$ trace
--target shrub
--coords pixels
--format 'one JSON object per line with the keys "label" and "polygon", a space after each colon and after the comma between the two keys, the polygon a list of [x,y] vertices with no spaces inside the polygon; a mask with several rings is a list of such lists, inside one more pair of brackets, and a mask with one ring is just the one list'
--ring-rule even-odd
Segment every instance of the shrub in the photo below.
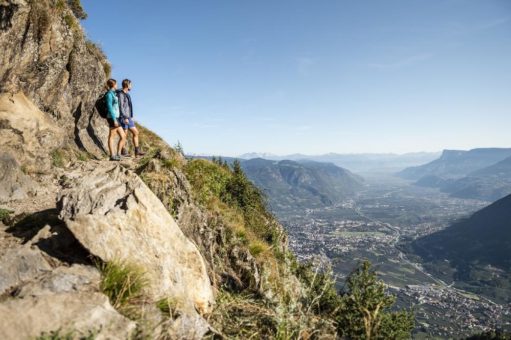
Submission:
{"label": "shrub", "polygon": [[268,245],[260,241],[254,241],[249,244],[249,250],[252,256],[256,257],[269,249]]}
{"label": "shrub", "polygon": [[337,319],[338,333],[342,337],[370,340],[371,339],[410,339],[412,330],[414,326],[414,317],[412,313],[404,311],[394,312],[389,311],[395,301],[395,297],[387,294],[383,281],[377,279],[375,271],[371,269],[371,265],[369,261],[365,261],[347,277],[346,288],[342,293],[342,300]]}
{"label": "shrub", "polygon": [[77,18],[83,20],[85,20],[86,19],[88,15],[87,14],[83,8],[80,0],[68,0],[68,4],[71,10],[76,17]]}
{"label": "shrub", "polygon": [[70,29],[74,30],[77,28],[77,24],[75,19],[72,15],[68,14],[65,14],[63,18],[65,23]]}

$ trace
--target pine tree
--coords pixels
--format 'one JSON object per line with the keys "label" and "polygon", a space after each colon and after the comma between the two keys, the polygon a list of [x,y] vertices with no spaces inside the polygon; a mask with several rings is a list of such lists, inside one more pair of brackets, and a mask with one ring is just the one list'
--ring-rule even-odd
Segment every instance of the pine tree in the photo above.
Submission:
{"label": "pine tree", "polygon": [[395,296],[386,295],[384,282],[377,279],[375,271],[371,269],[371,263],[366,260],[363,264],[348,276],[347,283],[347,289],[342,293],[342,300],[337,319],[338,329],[339,335],[344,337],[369,340],[376,339],[407,339],[411,338],[411,332],[414,326],[414,317],[412,313],[404,311],[396,312],[390,312],[389,309],[395,302]]}

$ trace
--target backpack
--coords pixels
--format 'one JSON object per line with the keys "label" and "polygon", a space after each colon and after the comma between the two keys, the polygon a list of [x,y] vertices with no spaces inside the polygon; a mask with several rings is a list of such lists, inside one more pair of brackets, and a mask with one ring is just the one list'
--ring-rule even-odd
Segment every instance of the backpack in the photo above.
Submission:
{"label": "backpack", "polygon": [[96,102],[95,105],[96,109],[101,117],[105,119],[107,118],[108,114],[108,109],[106,100],[106,96],[107,92],[103,93]]}

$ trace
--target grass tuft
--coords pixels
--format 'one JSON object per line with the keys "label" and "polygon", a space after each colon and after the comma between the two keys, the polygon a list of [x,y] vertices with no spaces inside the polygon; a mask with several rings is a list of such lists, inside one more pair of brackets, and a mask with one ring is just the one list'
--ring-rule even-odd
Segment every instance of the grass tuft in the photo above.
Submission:
{"label": "grass tuft", "polygon": [[98,264],[98,268],[102,274],[100,289],[105,295],[107,295],[113,307],[122,312],[122,311],[127,312],[130,306],[137,303],[143,296],[143,291],[147,284],[143,271],[139,268],[133,265],[123,262],[114,261]]}
{"label": "grass tuft", "polygon": [[86,334],[82,334],[75,331],[70,331],[63,333],[61,329],[56,330],[48,332],[42,332],[35,340],[73,340],[77,339],[82,340],[92,340],[96,339],[98,331],[93,331],[89,330]]}
{"label": "grass tuft", "polygon": [[63,166],[64,168],[64,159],[65,157],[64,152],[59,149],[55,149],[57,150],[52,151],[50,155],[51,156],[52,164],[53,166],[62,168]]}
{"label": "grass tuft", "polygon": [[5,219],[9,217],[9,215],[13,213],[13,211],[7,209],[1,208],[0,209],[0,221],[4,221]]}

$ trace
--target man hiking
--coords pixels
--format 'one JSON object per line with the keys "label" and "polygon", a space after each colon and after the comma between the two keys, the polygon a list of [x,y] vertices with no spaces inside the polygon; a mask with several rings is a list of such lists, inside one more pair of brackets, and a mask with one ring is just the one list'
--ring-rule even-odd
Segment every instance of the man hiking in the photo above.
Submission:
{"label": "man hiking", "polygon": [[[146,153],[141,152],[139,145],[139,133],[137,129],[133,120],[133,107],[131,97],[129,93],[132,87],[132,82],[128,79],[124,79],[122,82],[122,90],[117,90],[117,96],[119,100],[120,121],[121,125],[124,130],[125,134],[128,135],[128,130],[131,132],[133,145],[135,146],[135,156],[142,156]],[[129,157],[129,153],[127,152],[126,148],[122,148],[122,156]]]}
{"label": "man hiking", "polygon": [[[126,140],[126,135],[124,131],[119,122],[119,108],[118,99],[115,93],[117,86],[117,82],[113,79],[109,79],[107,82],[106,87],[108,91],[105,95],[107,114],[106,116],[109,126],[108,146],[110,155],[110,161],[120,161],[121,159],[119,153],[124,147]],[[116,132],[120,138],[118,142],[117,147],[116,153],[114,153],[114,139]]]}

